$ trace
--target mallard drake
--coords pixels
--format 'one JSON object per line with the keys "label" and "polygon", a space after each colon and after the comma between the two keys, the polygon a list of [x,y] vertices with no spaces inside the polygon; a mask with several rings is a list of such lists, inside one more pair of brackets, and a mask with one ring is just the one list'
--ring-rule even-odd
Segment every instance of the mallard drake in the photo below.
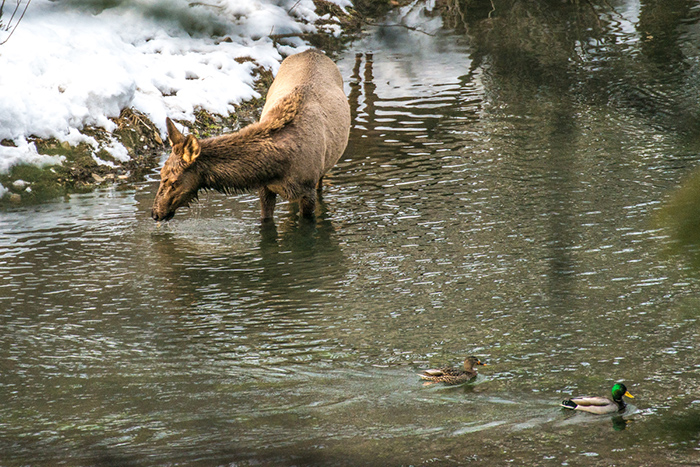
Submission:
{"label": "mallard drake", "polygon": [[562,407],[574,410],[582,411],[597,414],[606,414],[624,411],[626,405],[622,397],[635,398],[628,391],[625,385],[621,383],[617,383],[612,388],[612,400],[605,397],[588,396],[580,397],[564,400],[561,404]]}
{"label": "mallard drake", "polygon": [[468,356],[464,362],[464,370],[447,367],[436,369],[429,369],[422,372],[419,376],[423,379],[430,381],[424,384],[429,384],[441,382],[447,384],[452,385],[464,383],[476,377],[477,373],[475,366],[486,366],[486,364],[481,362],[476,356]]}

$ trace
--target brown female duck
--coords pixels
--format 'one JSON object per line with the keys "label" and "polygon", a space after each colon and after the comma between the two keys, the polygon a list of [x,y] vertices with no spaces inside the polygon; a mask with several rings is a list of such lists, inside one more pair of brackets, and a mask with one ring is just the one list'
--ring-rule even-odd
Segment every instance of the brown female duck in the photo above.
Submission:
{"label": "brown female duck", "polygon": [[461,384],[471,380],[477,376],[477,372],[474,366],[486,366],[486,364],[481,362],[476,356],[468,356],[464,362],[464,370],[447,367],[436,369],[429,369],[422,372],[419,376],[423,379],[429,381],[424,384],[427,385],[440,382],[450,385]]}

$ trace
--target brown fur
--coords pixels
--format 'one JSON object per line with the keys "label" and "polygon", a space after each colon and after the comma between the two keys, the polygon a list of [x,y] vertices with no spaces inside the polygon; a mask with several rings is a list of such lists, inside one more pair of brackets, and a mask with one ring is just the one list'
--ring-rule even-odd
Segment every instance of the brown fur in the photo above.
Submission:
{"label": "brown fur", "polygon": [[342,78],[334,63],[318,51],[310,50],[287,58],[282,64],[275,80],[270,88],[260,121],[237,132],[213,138],[198,140],[192,135],[183,136],[171,121],[167,119],[168,137],[172,147],[171,155],[161,170],[161,183],[153,205],[152,216],[155,220],[169,220],[179,207],[187,205],[196,198],[199,189],[212,189],[227,193],[259,189],[262,218],[272,218],[277,194],[290,201],[298,201],[302,217],[313,217],[316,200],[316,188],[320,189],[322,178],[341,156],[347,144],[350,124],[349,106],[343,90]]}

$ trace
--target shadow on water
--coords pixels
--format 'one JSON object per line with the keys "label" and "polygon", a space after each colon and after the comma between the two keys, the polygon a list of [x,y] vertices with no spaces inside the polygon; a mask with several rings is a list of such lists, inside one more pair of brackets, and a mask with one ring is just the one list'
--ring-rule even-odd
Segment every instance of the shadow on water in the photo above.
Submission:
{"label": "shadow on water", "polygon": [[[342,253],[336,237],[337,226],[324,214],[309,222],[291,214],[279,223],[268,222],[251,226],[228,226],[232,219],[195,220],[182,228],[176,225],[164,227],[153,235],[153,254],[159,263],[171,265],[167,282],[174,285],[178,292],[188,287],[195,291],[213,283],[232,283],[244,282],[243,288],[253,288],[250,281],[261,282],[257,287],[287,289],[299,288],[302,293],[306,282],[309,288],[322,288],[332,285],[345,275]],[[221,278],[212,282],[212,278],[207,272],[222,274]],[[187,261],[188,253],[193,261]],[[198,235],[192,235],[193,230],[197,231]]]}

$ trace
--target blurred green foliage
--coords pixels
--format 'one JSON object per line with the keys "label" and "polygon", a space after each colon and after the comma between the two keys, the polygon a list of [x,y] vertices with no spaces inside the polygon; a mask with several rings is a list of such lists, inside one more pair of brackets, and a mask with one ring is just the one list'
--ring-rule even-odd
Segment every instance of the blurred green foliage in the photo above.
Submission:
{"label": "blurred green foliage", "polygon": [[672,240],[671,247],[672,252],[686,257],[696,269],[700,268],[700,170],[696,170],[686,179],[676,191],[671,194],[656,217],[658,227],[665,228]]}

